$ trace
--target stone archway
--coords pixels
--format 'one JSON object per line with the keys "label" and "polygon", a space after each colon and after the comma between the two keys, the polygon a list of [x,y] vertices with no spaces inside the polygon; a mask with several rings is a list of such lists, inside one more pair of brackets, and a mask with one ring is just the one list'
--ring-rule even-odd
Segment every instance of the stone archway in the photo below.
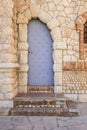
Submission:
{"label": "stone archway", "polygon": [[41,21],[47,25],[51,32],[51,34],[53,41],[53,59],[54,63],[53,67],[54,73],[54,92],[57,93],[62,93],[62,50],[65,49],[66,49],[66,43],[62,42],[60,42],[60,38],[61,36],[59,28],[57,25],[58,23],[56,19],[51,17],[49,14],[41,9],[40,8],[39,3],[37,6],[37,3],[31,3],[29,7],[24,11],[22,13],[18,13],[17,23],[19,28],[19,40],[18,44],[19,60],[19,65],[20,63],[19,72],[19,92],[27,92],[27,88],[28,72],[28,43],[27,38],[28,40],[27,30],[27,26],[30,20],[33,19],[39,18]]}

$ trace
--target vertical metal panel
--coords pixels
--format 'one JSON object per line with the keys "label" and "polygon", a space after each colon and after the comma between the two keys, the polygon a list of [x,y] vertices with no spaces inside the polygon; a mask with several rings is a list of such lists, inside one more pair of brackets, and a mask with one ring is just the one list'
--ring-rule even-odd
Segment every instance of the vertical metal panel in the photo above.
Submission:
{"label": "vertical metal panel", "polygon": [[54,83],[53,65],[52,50],[52,44],[53,42],[51,38],[50,33],[48,29],[45,24],[44,24],[38,20],[32,20],[29,24],[28,30],[28,34],[29,50],[29,75],[28,84],[34,86],[38,85],[39,86],[46,86],[53,85]]}

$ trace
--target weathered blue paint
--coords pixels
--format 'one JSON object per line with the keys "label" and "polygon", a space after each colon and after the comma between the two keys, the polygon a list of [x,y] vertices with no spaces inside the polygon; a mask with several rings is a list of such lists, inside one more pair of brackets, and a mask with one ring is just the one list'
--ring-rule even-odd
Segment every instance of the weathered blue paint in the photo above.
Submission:
{"label": "weathered blue paint", "polygon": [[46,26],[46,25],[41,22],[38,20],[33,20],[29,23],[28,30],[28,34],[29,50],[29,71],[28,75],[29,79],[28,80],[28,84],[34,86],[38,85],[39,86],[45,86],[54,85],[54,81],[53,66],[52,49],[52,44],[53,42],[51,38],[50,32]]}

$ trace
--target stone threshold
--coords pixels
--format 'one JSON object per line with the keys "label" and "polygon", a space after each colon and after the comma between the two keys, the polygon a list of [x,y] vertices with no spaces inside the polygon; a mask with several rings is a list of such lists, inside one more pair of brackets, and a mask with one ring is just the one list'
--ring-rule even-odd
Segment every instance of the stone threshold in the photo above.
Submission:
{"label": "stone threshold", "polygon": [[27,89],[28,89],[28,93],[39,93],[37,92],[44,93],[53,93],[54,89],[54,87],[52,86],[28,86]]}

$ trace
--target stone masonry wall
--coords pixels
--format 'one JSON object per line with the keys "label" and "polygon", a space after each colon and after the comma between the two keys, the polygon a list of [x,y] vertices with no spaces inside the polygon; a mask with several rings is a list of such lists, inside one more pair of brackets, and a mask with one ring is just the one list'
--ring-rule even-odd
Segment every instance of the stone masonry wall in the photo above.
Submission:
{"label": "stone masonry wall", "polygon": [[63,63],[63,93],[70,94],[86,94],[87,92],[87,62],[65,62],[67,63]]}
{"label": "stone masonry wall", "polygon": [[[20,1],[16,1],[17,13],[17,23],[19,26],[19,30],[18,47],[20,68],[19,77],[19,91],[21,92],[25,91],[25,86],[27,91],[27,76],[28,70],[29,68],[27,64],[29,62],[27,61],[28,55],[28,51],[27,30],[27,24],[28,26],[30,20],[39,18],[42,22],[46,24],[50,30],[51,35],[54,43],[53,44],[53,56],[54,64],[53,68],[54,72],[54,85],[56,89],[54,90],[55,92],[74,93],[85,93],[86,87],[86,70],[82,70],[80,66],[79,72],[78,69],[73,70],[71,65],[69,69],[69,70],[63,68],[63,64],[67,64],[67,67],[69,63],[79,63],[79,65],[82,61],[83,63],[87,61],[87,54],[85,50],[85,55],[83,52],[84,57],[83,59],[79,58],[82,53],[80,53],[80,36],[78,31],[77,30],[76,26],[78,17],[79,17],[79,22],[84,20],[84,17],[82,20],[79,16],[87,12],[87,0],[39,0],[22,0]],[[83,81],[79,81],[77,77],[81,77],[81,74],[84,75],[85,85],[83,85]],[[85,48],[87,47],[85,44]],[[79,91],[77,91],[78,89],[79,87]],[[74,78],[69,78],[72,77]],[[79,83],[79,82],[80,82],[80,86]]]}
{"label": "stone masonry wall", "polygon": [[[82,59],[81,60],[80,56],[82,49],[80,49],[80,36],[78,31],[76,27],[78,16],[79,18],[79,22],[85,20],[79,17],[83,14],[87,12],[87,0],[0,0],[0,99],[3,100],[11,99],[19,92],[27,92],[27,88],[28,84],[27,84],[29,68],[28,63],[28,53],[29,47],[27,31],[27,27],[29,24],[30,20],[39,18],[43,23],[45,23],[50,30],[51,35],[53,40],[53,57],[54,63],[53,67],[54,73],[54,90],[55,92],[74,93],[86,93],[86,69],[82,69],[81,66],[79,70],[75,67],[73,70],[72,65],[68,65],[74,62],[75,64],[80,63],[78,64],[83,63],[87,61],[87,54],[86,50],[87,46],[84,47],[85,53],[83,51],[84,58]],[[64,68],[64,64],[68,64],[66,65],[70,67],[68,71],[66,66],[66,68]],[[84,79],[85,80],[79,80],[83,75]],[[87,22],[87,15],[85,15],[85,19]],[[6,86],[7,83],[7,88]]]}
{"label": "stone masonry wall", "polygon": [[87,94],[87,72],[85,71],[64,71],[63,74],[63,93],[70,94]]}
{"label": "stone masonry wall", "polygon": [[[56,88],[55,92],[63,92],[68,93],[67,85],[65,88],[65,77],[67,79],[67,83],[72,84],[71,80],[68,77],[71,75],[75,77],[81,77],[81,73],[85,73],[85,71],[79,70],[78,74],[74,73],[71,66],[70,68],[71,68],[68,73],[66,70],[63,70],[63,64],[69,62],[69,63],[76,62],[83,62],[87,60],[87,55],[85,52],[85,57],[84,59],[80,59],[80,45],[79,41],[80,37],[79,33],[76,29],[76,22],[79,16],[86,12],[87,10],[87,1],[85,0],[77,0],[79,1],[73,0],[22,0],[20,1],[16,1],[17,15],[17,23],[19,28],[18,35],[19,33],[18,44],[19,64],[20,64],[19,71],[19,91],[21,92],[26,91],[27,89],[27,74],[29,70],[29,68],[27,64],[29,62],[27,61],[28,55],[28,50],[27,31],[27,26],[32,18],[35,19],[39,18],[42,22],[46,24],[50,30],[52,38],[54,42],[53,47],[53,53],[54,67],[53,65],[54,73],[54,85]],[[70,93],[75,93],[74,91],[70,91],[71,89],[70,84],[69,89]],[[75,84],[78,86],[78,82],[76,80]],[[65,89],[67,90],[65,92],[64,88]]]}
{"label": "stone masonry wall", "polygon": [[10,71],[12,72],[0,72],[0,100],[4,100],[2,99],[7,100],[11,99],[15,96],[13,95],[16,95],[18,90],[17,89],[17,72],[14,70]]}
{"label": "stone masonry wall", "polygon": [[[13,18],[15,13],[14,10],[15,6],[13,5],[15,4],[13,0],[0,0],[0,101],[8,100],[13,98],[18,92],[17,84],[18,81],[17,76],[18,78],[17,70],[16,68],[18,67],[17,60],[17,48],[14,36],[15,36],[14,33],[14,20]],[[9,104],[8,102],[7,104]]]}
{"label": "stone masonry wall", "polygon": [[15,63],[17,62],[16,51],[14,40],[14,36],[13,23],[13,10],[14,4],[12,0],[0,0],[0,63],[6,63],[8,62]]}

